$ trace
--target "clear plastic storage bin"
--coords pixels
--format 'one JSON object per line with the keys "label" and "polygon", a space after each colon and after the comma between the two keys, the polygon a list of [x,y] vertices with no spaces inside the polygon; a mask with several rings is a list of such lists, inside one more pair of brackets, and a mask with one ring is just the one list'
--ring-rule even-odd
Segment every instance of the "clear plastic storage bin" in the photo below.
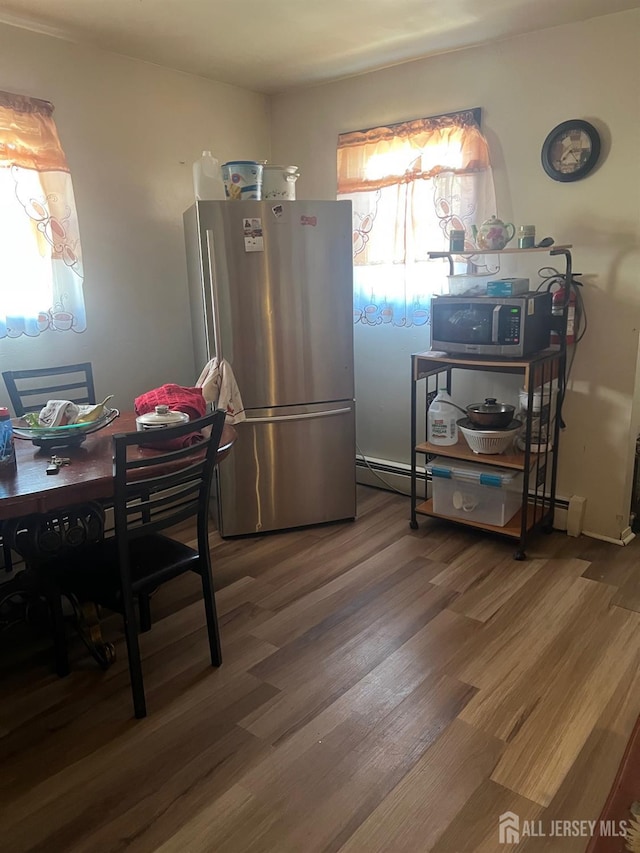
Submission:
{"label": "clear plastic storage bin", "polygon": [[495,275],[465,274],[447,275],[448,285],[448,295],[453,296],[481,296],[487,294],[487,286],[489,282],[495,280]]}
{"label": "clear plastic storage bin", "polygon": [[436,457],[425,467],[432,479],[433,512],[445,516],[483,524],[498,526],[505,526],[520,508],[522,501],[522,474],[513,470],[497,468],[440,457]]}

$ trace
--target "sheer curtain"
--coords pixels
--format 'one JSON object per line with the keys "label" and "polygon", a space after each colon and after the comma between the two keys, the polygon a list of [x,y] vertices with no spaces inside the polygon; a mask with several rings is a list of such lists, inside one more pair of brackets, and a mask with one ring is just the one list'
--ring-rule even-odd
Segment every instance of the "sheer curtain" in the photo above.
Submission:
{"label": "sheer curtain", "polygon": [[487,141],[481,132],[473,110],[450,115],[417,120],[340,135],[338,145],[338,199],[351,199],[353,207],[354,297],[354,322],[369,325],[390,324],[406,327],[428,323],[431,296],[442,289],[442,269],[428,258],[428,251],[447,250],[450,230],[466,230],[466,250],[474,250],[471,226],[482,222],[495,213],[495,194]]}
{"label": "sheer curtain", "polygon": [[0,337],[37,336],[46,330],[82,332],[87,328],[82,287],[83,279],[79,232],[71,177],[53,118],[53,104],[41,100],[0,91]]}

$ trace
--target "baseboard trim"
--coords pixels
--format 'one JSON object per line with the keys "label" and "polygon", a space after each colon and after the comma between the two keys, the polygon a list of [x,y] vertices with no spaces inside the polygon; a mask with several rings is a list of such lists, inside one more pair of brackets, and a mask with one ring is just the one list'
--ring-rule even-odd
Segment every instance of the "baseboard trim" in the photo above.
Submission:
{"label": "baseboard trim", "polygon": [[627,528],[630,532],[623,531],[620,538],[617,539],[596,533],[591,531],[583,530],[583,535],[592,538],[620,546],[627,546],[637,535]]}

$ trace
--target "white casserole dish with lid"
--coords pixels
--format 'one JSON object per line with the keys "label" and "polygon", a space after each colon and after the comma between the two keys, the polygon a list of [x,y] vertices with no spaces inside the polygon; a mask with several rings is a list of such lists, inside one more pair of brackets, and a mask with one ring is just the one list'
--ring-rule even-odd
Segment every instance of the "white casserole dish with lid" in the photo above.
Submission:
{"label": "white casserole dish with lid", "polygon": [[141,431],[164,428],[189,422],[189,416],[184,412],[170,410],[167,405],[157,405],[154,412],[150,412],[136,417],[136,425],[137,431]]}

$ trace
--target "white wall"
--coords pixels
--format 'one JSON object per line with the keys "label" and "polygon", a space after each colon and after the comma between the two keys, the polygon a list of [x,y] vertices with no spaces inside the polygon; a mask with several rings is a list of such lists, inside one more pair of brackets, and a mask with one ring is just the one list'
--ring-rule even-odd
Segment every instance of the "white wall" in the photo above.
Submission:
{"label": "white wall", "polygon": [[[559,470],[559,494],[588,497],[585,530],[618,540],[628,525],[634,444],[640,416],[634,406],[640,313],[640,88],[640,11],[634,10],[420,61],[273,98],[272,148],[275,162],[299,164],[298,198],[335,198],[336,179],[336,140],[339,132],[478,106],[482,108],[484,130],[489,140],[498,202],[498,215],[517,224],[535,223],[539,236],[552,235],[558,243],[573,244],[574,268],[584,274],[589,330],[575,357],[565,411],[567,428],[563,434]],[[409,459],[409,354],[429,347],[424,329],[406,330],[384,327],[356,328],[356,378],[359,446],[367,455],[406,463]],[[584,118],[594,123],[601,133],[604,151],[596,171],[580,182],[561,184],[549,179],[540,166],[540,148],[551,128],[569,118]]]}
{"label": "white wall", "polygon": [[191,344],[182,213],[193,202],[191,165],[205,147],[221,160],[241,158],[267,159],[270,154],[268,98],[258,94],[0,24],[0,89],[53,101],[59,134],[72,172],[83,251],[88,330],[83,334],[48,332],[35,339],[0,339],[0,365],[2,370],[89,360],[93,363],[97,395],[114,394],[114,406],[131,410],[136,395],[167,382],[193,385],[202,365],[194,365]]}

